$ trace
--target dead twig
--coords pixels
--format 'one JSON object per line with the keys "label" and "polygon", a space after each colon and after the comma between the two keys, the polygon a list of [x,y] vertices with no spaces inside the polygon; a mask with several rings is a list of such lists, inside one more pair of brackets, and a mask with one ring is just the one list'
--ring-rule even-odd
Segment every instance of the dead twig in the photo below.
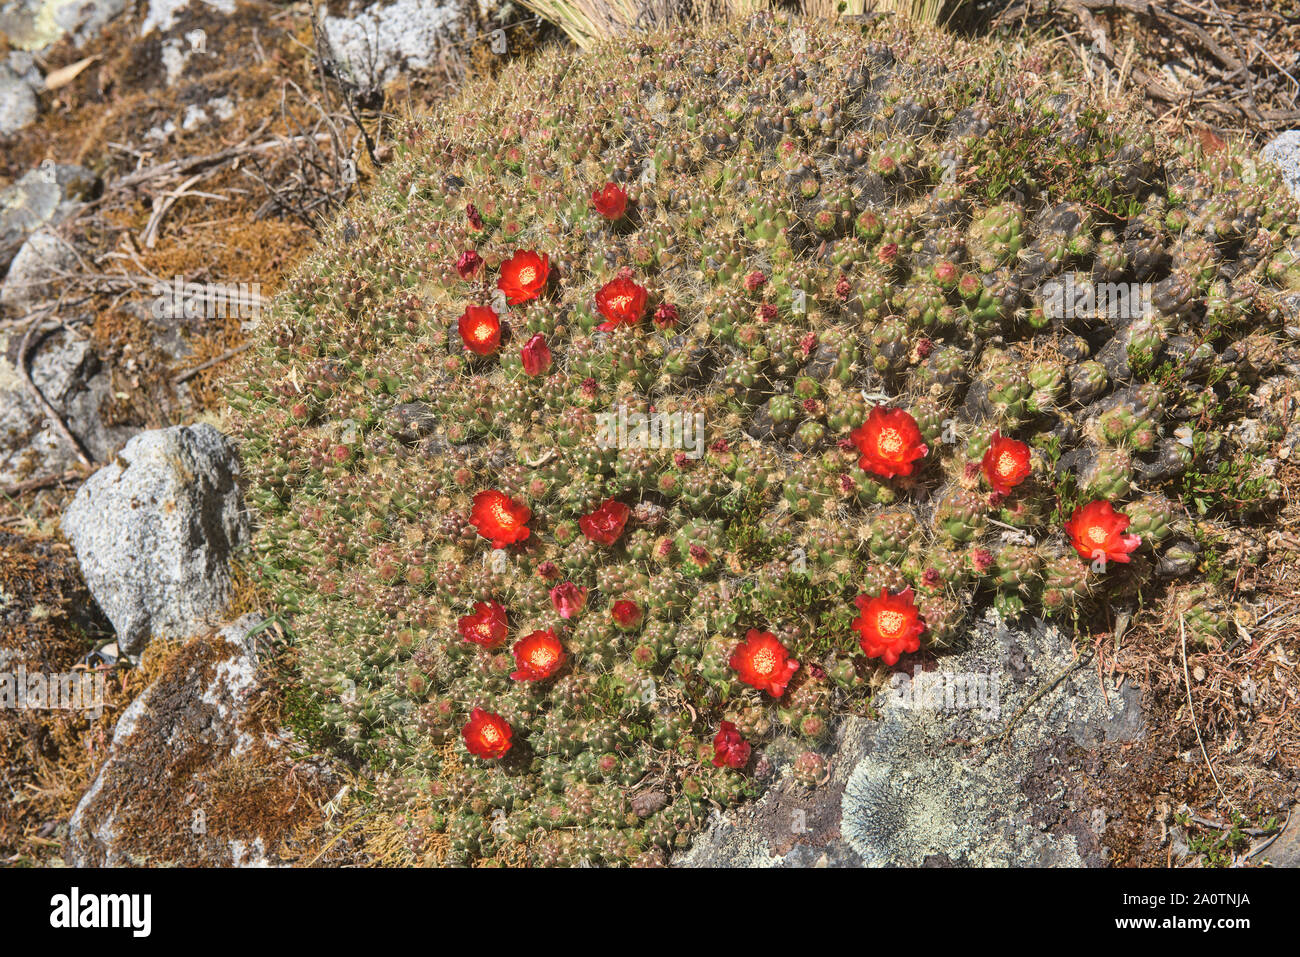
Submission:
{"label": "dead twig", "polygon": [[80,461],[88,467],[93,467],[94,463],[88,452],[80,441],[72,434],[62,416],[38,388],[30,375],[28,364],[33,335],[38,327],[44,323],[44,314],[38,313],[30,321],[22,338],[17,358],[17,368],[27,390],[32,396],[45,410],[48,418],[66,442],[74,451]]}

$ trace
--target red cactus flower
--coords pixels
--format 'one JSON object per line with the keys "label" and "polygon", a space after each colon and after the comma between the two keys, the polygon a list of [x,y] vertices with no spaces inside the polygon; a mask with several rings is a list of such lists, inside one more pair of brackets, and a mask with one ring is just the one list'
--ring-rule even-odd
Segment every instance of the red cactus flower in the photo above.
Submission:
{"label": "red cactus flower", "polygon": [[984,475],[993,491],[1001,495],[1008,495],[1012,489],[1028,477],[1032,470],[1029,447],[1025,443],[1012,439],[1002,437],[999,432],[995,431],[989,448],[986,452],[981,463]]}
{"label": "red cactus flower", "polygon": [[729,664],[743,682],[761,690],[765,690],[773,697],[779,698],[784,694],[787,684],[800,665],[796,660],[789,658],[787,650],[772,633],[749,629],[745,640],[737,645],[730,658]]}
{"label": "red cactus flower", "polygon": [[865,423],[852,431],[850,437],[860,454],[859,465],[862,469],[886,478],[912,475],[915,460],[925,457],[928,451],[914,418],[904,410],[887,408],[879,405],[873,409]]}
{"label": "red cactus flower", "polygon": [[713,742],[714,750],[713,763],[717,768],[726,767],[738,770],[744,768],[750,758],[752,749],[750,744],[744,740],[734,723],[723,720]]}
{"label": "red cactus flower", "polygon": [[663,303],[657,307],[652,320],[656,327],[662,329],[667,329],[675,327],[678,324],[680,317],[678,308],[674,305],[669,303]]}
{"label": "red cactus flower", "polygon": [[611,613],[616,625],[622,629],[630,629],[636,627],[642,619],[642,612],[640,608],[635,602],[628,600],[620,600],[613,603]]}
{"label": "red cactus flower", "polygon": [[500,344],[501,324],[495,311],[491,307],[470,305],[458,320],[458,329],[466,349],[479,355],[488,355],[494,352]]}
{"label": "red cactus flower", "polygon": [[458,258],[455,265],[458,273],[462,279],[468,279],[474,275],[484,262],[481,257],[475,250],[471,249],[462,253]]}
{"label": "red cactus flower", "polygon": [[541,681],[553,675],[563,664],[566,659],[566,652],[553,630],[533,631],[514,645],[512,651],[518,668],[510,675],[513,680]]}
{"label": "red cactus flower", "polygon": [[1129,517],[1115,511],[1111,503],[1104,500],[1097,500],[1075,509],[1071,517],[1065,524],[1065,529],[1080,556],[1089,561],[1104,557],[1104,560],[1125,563],[1130,561],[1129,554],[1140,546],[1142,541],[1140,536],[1123,534],[1131,522]]}
{"label": "red cactus flower", "polygon": [[889,666],[896,664],[900,654],[919,651],[920,637],[925,628],[914,602],[911,587],[896,595],[890,595],[887,589],[882,588],[879,596],[871,597],[860,595],[855,600],[860,615],[851,624],[860,634],[860,646],[868,658],[881,658]]}
{"label": "red cactus flower", "polygon": [[500,759],[511,749],[512,728],[500,715],[488,712],[476,706],[471,713],[470,721],[462,728],[462,735],[467,748],[472,754],[485,759]]}
{"label": "red cactus flower", "polygon": [[470,203],[466,207],[465,211],[467,220],[474,231],[481,231],[483,228],[483,223],[479,212],[474,204]]}
{"label": "red cactus flower", "polygon": [[628,193],[612,182],[606,182],[602,188],[593,192],[591,198],[593,206],[599,214],[612,222],[620,219],[625,215],[628,199]]}
{"label": "red cactus flower", "polygon": [[531,251],[517,250],[512,257],[501,266],[498,288],[503,292],[509,305],[516,305],[537,298],[545,288],[549,275],[549,256]]}
{"label": "red cactus flower", "polygon": [[646,310],[648,299],[648,291],[629,278],[619,276],[602,287],[596,294],[595,300],[597,308],[607,321],[597,326],[597,330],[609,330],[622,325],[632,325],[641,320]]}
{"label": "red cactus flower", "polygon": [[550,368],[552,364],[552,354],[543,335],[539,333],[532,336],[521,349],[521,359],[523,368],[526,374],[533,377],[545,374]]}
{"label": "red cactus flower", "polygon": [[590,514],[579,518],[579,526],[584,535],[589,539],[603,545],[613,545],[621,535],[631,512],[630,507],[612,498],[607,500]]}
{"label": "red cactus flower", "polygon": [[490,539],[494,549],[526,540],[530,533],[527,524],[531,517],[531,511],[526,505],[517,502],[497,489],[478,492],[473,499],[470,521],[484,538]]}
{"label": "red cactus flower", "polygon": [[496,601],[481,601],[474,604],[472,614],[458,619],[458,630],[463,638],[490,650],[499,647],[503,642],[506,636],[508,624],[506,609]]}
{"label": "red cactus flower", "polygon": [[578,586],[569,580],[553,587],[550,591],[550,597],[555,610],[566,620],[580,612],[585,605],[587,594],[587,588]]}

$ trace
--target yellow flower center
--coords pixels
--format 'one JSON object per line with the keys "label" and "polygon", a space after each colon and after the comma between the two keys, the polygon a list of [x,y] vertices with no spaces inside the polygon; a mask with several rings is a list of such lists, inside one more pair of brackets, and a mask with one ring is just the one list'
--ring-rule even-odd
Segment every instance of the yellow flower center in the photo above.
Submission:
{"label": "yellow flower center", "polygon": [[879,631],[886,636],[894,636],[901,632],[906,619],[902,613],[890,610],[884,610],[877,615],[877,626]]}
{"label": "yellow flower center", "polygon": [[517,524],[515,517],[507,509],[503,503],[499,502],[494,502],[491,507],[491,511],[494,518],[500,525],[512,528]]}
{"label": "yellow flower center", "polygon": [[534,267],[528,266],[522,268],[518,274],[518,280],[520,284],[526,286],[533,283],[537,275],[537,271]]}
{"label": "yellow flower center", "polygon": [[495,744],[501,740],[501,735],[495,726],[488,724],[482,727],[480,734],[481,739],[488,744]]}
{"label": "yellow flower center", "polygon": [[1000,475],[1006,477],[1014,475],[1018,467],[1016,459],[1009,452],[1004,452],[998,456],[997,465],[997,470]]}
{"label": "yellow flower center", "polygon": [[880,433],[877,441],[878,451],[884,455],[889,456],[897,455],[903,449],[904,443],[903,438],[895,428],[884,428]]}
{"label": "yellow flower center", "polygon": [[482,342],[490,339],[492,332],[489,324],[485,322],[481,322],[476,324],[471,334],[476,341]]}
{"label": "yellow flower center", "polygon": [[770,649],[764,648],[755,653],[751,660],[751,665],[756,672],[764,676],[770,675],[775,669],[777,665],[776,654]]}
{"label": "yellow flower center", "polygon": [[1092,526],[1087,529],[1087,538],[1092,542],[1096,544],[1101,545],[1105,543],[1109,536],[1105,528],[1098,526]]}
{"label": "yellow flower center", "polygon": [[621,311],[628,307],[632,300],[632,295],[624,295],[612,297],[610,301],[611,306],[616,310]]}
{"label": "yellow flower center", "polygon": [[557,657],[553,649],[547,646],[539,646],[530,651],[528,658],[529,662],[534,666],[540,669],[547,668],[555,662]]}

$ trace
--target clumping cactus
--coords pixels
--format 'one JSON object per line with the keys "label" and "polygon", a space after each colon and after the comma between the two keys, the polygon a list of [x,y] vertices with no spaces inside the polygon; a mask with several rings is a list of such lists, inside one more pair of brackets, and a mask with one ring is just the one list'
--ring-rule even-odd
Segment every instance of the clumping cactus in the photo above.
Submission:
{"label": "clumping cactus", "polygon": [[[260,527],[251,570],[300,643],[301,670],[326,725],[378,780],[373,799],[400,810],[412,847],[458,865],[495,858],[544,864],[662,865],[717,808],[757,796],[783,754],[800,753],[791,773],[810,788],[826,778],[825,741],[902,657],[961,643],[963,622],[979,607],[1073,617],[1153,589],[1156,567],[1195,576],[1198,527],[1218,521],[1184,472],[1205,476],[1234,461],[1241,390],[1270,360],[1262,341],[1282,324],[1281,286],[1297,281],[1296,208],[1273,170],[1237,149],[1156,142],[1143,121],[1073,98],[1068,62],[1052,73],[1020,70],[1021,55],[887,22],[802,25],[797,46],[783,14],[625,39],[584,54],[546,53],[407,126],[370,197],[347,211],[279,298],[230,394]],[[1048,295],[1064,281],[1154,285],[1141,316]],[[1222,598],[1194,581],[1180,609],[1191,641],[1211,642],[1227,628]]]}

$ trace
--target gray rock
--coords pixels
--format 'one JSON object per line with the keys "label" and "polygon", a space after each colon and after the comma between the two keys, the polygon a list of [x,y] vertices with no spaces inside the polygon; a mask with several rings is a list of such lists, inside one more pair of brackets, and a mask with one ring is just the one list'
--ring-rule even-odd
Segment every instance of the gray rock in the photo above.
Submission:
{"label": "gray rock", "polygon": [[99,183],[94,174],[81,166],[47,163],[36,169],[30,170],[12,185],[0,191],[0,272],[8,267],[14,255],[29,235],[42,226],[57,223],[68,217],[84,199],[90,198]]}
{"label": "gray rock", "polygon": [[[256,810],[261,797],[268,806],[276,804],[276,790],[288,766],[279,755],[280,742],[258,723],[251,705],[259,682],[255,627],[259,618],[250,614],[212,634],[194,638],[167,660],[158,678],[127,707],[118,720],[106,760],[70,818],[66,857],[73,866],[165,865],[262,866],[278,863],[274,856],[286,824],[272,815],[230,813],[232,803]],[[296,777],[306,779],[308,792],[320,789],[321,781],[315,768],[298,765]],[[234,779],[233,788],[220,769],[243,766],[254,770]]]}
{"label": "gray rock", "polygon": [[73,270],[77,264],[76,257],[66,243],[47,230],[41,229],[32,233],[20,248],[10,264],[9,271],[0,287],[0,304],[12,314],[21,316],[38,303],[52,297],[51,281],[61,272]]}
{"label": "gray rock", "polygon": [[[28,358],[31,380],[61,416],[72,433],[96,460],[106,460],[139,430],[129,425],[107,425],[102,411],[112,399],[111,378],[91,344],[59,328],[33,337]],[[48,419],[47,412],[27,390],[16,367],[22,334],[0,335],[0,484],[61,472],[78,462],[76,453]]]}
{"label": "gray rock", "polygon": [[1300,130],[1290,130],[1280,134],[1263,147],[1262,156],[1277,165],[1281,171],[1285,183],[1292,194],[1300,198]]}
{"label": "gray rock", "polygon": [[364,3],[353,0],[346,8],[346,16],[325,16],[322,25],[336,58],[350,80],[365,92],[378,90],[404,70],[427,69],[436,65],[445,39],[454,31],[461,16],[461,6],[453,0],[397,0],[391,3]]}
{"label": "gray rock", "polygon": [[[837,731],[828,782],[813,790],[798,784],[788,772],[759,802],[713,823],[675,863],[684,866],[1098,866],[1106,863],[1099,839],[1107,814],[1079,756],[1144,734],[1138,691],[1131,686],[1103,691],[1094,668],[1068,669],[1074,657],[1071,642],[1059,629],[1039,623],[1027,629],[1010,626],[991,610],[970,628],[967,648],[915,681],[900,668],[876,698],[880,720],[851,717]],[[1004,743],[998,737],[1023,706]]]}
{"label": "gray rock", "polygon": [[236,481],[238,460],[228,441],[211,425],[202,424],[143,432],[126,444],[114,464],[97,471],[80,489],[63,517],[62,528],[75,550],[89,589],[117,632],[119,648],[134,660],[154,636],[187,637],[201,632],[224,613],[231,594],[230,555],[249,540],[250,528]]}
{"label": "gray rock", "polygon": [[10,136],[25,128],[35,121],[38,111],[38,104],[35,92],[30,84],[17,74],[6,64],[0,62],[0,136]]}
{"label": "gray rock", "polygon": [[0,5],[0,32],[6,35],[12,47],[26,51],[42,51],[68,34],[78,48],[98,34],[105,25],[125,9],[126,0],[8,0]]}

